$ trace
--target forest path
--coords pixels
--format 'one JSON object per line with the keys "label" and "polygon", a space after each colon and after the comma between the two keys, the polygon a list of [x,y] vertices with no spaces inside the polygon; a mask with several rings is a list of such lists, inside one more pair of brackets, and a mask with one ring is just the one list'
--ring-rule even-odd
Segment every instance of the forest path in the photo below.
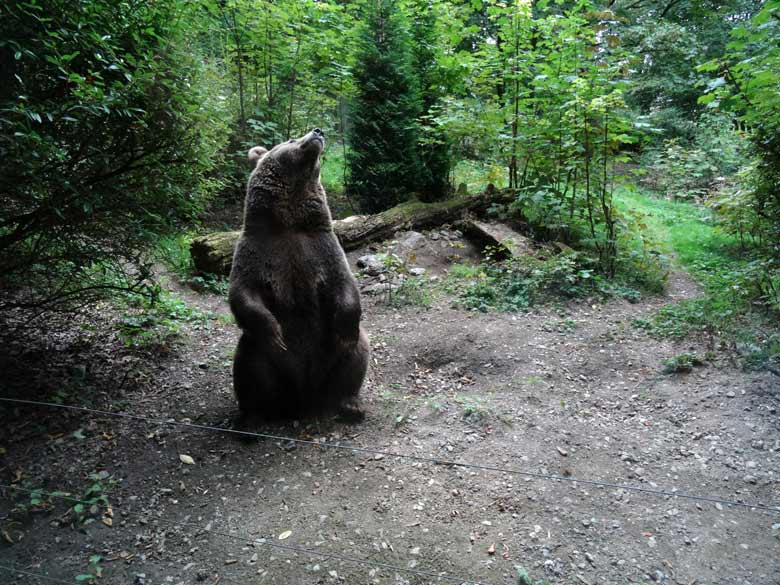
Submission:
{"label": "forest path", "polygon": [[[777,584],[780,571],[780,513],[611,488],[269,440],[245,444],[224,433],[39,410],[47,435],[26,423],[0,443],[8,450],[2,478],[7,483],[18,469],[27,484],[82,492],[86,474],[95,470],[120,481],[108,492],[114,513],[111,529],[98,521],[82,532],[59,526],[64,504],[56,504],[56,515],[34,515],[8,530],[24,536],[24,543],[0,549],[0,562],[69,581],[86,568],[89,554],[101,554],[104,574],[100,584],[286,583],[435,583],[436,579],[418,573],[448,574],[450,582],[517,583],[516,565],[526,568],[535,583]],[[327,419],[257,427],[258,432],[573,479],[590,480],[777,506],[780,501],[779,381],[769,373],[744,373],[706,340],[662,341],[631,325],[636,319],[649,319],[662,305],[695,296],[699,289],[686,273],[672,273],[667,294],[638,301],[576,302],[513,314],[467,312],[453,308],[447,294],[435,295],[431,308],[392,308],[376,297],[364,297],[364,324],[372,343],[372,367],[362,395],[368,418],[362,425],[346,426]],[[98,349],[83,349],[96,405],[107,399],[116,409],[157,419],[226,427],[236,412],[231,386],[230,361],[237,338],[236,327],[221,318],[187,324],[180,344],[169,353],[138,358],[108,343],[101,348],[107,364],[102,371]],[[684,351],[713,358],[689,374],[663,375],[661,361]],[[224,297],[192,292],[171,283],[188,302],[214,314],[228,315]],[[274,548],[270,544],[321,551],[321,556]],[[20,424],[5,411],[4,429]],[[365,565],[326,555],[331,554],[366,560]],[[194,464],[183,464],[179,455],[192,456]]]}

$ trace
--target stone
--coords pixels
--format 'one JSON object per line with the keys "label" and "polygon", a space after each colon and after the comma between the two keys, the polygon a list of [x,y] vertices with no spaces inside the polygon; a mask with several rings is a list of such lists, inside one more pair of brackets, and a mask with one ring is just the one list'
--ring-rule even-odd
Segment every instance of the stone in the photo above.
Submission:
{"label": "stone", "polygon": [[505,224],[494,222],[485,222],[474,220],[469,220],[464,227],[466,232],[471,239],[475,240],[481,245],[486,247],[489,246],[499,249],[502,254],[510,256],[517,256],[527,254],[531,249],[531,240],[519,232]]}
{"label": "stone", "polygon": [[357,263],[358,268],[361,268],[364,273],[371,276],[376,276],[386,271],[387,268],[384,262],[384,255],[371,255],[365,255],[358,258]]}
{"label": "stone", "polygon": [[405,233],[398,234],[397,238],[398,242],[395,247],[395,252],[400,256],[404,256],[415,250],[425,246],[427,243],[425,236],[421,233],[415,231],[403,232]]}
{"label": "stone", "polygon": [[425,268],[418,267],[414,267],[408,270],[409,274],[412,276],[418,277],[423,275],[427,272]]}
{"label": "stone", "polygon": [[388,285],[387,283],[375,283],[362,288],[362,292],[365,294],[370,295],[386,294],[388,292],[388,288],[392,292],[396,291],[400,286],[394,283]]}

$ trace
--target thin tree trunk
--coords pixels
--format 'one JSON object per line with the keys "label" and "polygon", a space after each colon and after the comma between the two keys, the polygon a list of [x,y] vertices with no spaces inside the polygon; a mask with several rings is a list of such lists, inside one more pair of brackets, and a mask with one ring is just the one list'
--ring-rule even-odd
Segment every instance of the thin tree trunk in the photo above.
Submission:
{"label": "thin tree trunk", "polygon": [[233,24],[233,33],[236,44],[237,54],[237,64],[239,91],[239,124],[242,131],[245,127],[246,119],[245,111],[244,96],[243,58],[243,53],[241,43],[240,35],[237,24],[236,15],[236,11],[234,8],[231,13]]}
{"label": "thin tree trunk", "polygon": [[301,37],[299,35],[297,42],[293,64],[293,68],[290,92],[290,101],[288,111],[288,116],[285,140],[289,140],[292,132],[292,118],[294,102],[295,91],[297,80],[297,71],[299,54],[302,41]]}

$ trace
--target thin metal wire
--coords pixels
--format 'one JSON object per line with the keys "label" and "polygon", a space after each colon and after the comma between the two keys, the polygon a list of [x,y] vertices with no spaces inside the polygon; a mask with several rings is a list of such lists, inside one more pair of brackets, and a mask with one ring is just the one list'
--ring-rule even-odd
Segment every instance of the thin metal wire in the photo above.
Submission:
{"label": "thin metal wire", "polygon": [[[68,585],[73,585],[74,581],[67,581],[56,578],[11,567],[0,565],[0,570],[4,570],[13,573],[17,573],[55,583],[58,583]],[[224,579],[232,583],[240,583],[235,578],[220,576],[220,579]]]}
{"label": "thin metal wire", "polygon": [[[315,549],[309,549],[292,545],[285,545],[273,542],[273,536],[265,537],[250,538],[208,529],[193,523],[183,521],[174,523],[179,526],[189,527],[198,532],[203,532],[226,538],[237,540],[255,545],[266,546],[277,549],[305,554],[312,556],[318,556],[364,566],[398,571],[412,574],[422,577],[438,579],[460,584],[479,585],[491,585],[486,582],[432,573],[411,568],[402,567],[379,561],[367,560],[331,552],[322,551]],[[8,484],[0,484],[0,488],[15,490],[31,494],[36,493],[50,497],[62,499],[77,503],[89,505],[94,503],[69,496],[68,494],[51,492],[44,490],[34,490]],[[173,531],[171,524],[160,523],[163,528]]]}
{"label": "thin metal wire", "polygon": [[12,573],[16,573],[24,575],[30,577],[36,578],[55,583],[63,584],[68,585],[73,585],[73,581],[66,581],[61,579],[50,577],[44,575],[38,574],[15,568],[3,565],[0,565],[0,569]]}
{"label": "thin metal wire", "polygon": [[461,462],[430,457],[383,451],[378,449],[331,443],[253,432],[171,420],[156,419],[125,413],[119,413],[82,407],[20,399],[0,397],[0,402],[28,405],[69,410],[150,423],[226,433],[278,441],[283,441],[347,451],[405,459],[417,462],[510,474],[552,481],[558,481],[644,493],[662,497],[672,497],[765,511],[780,514],[780,505],[766,505],[754,502],[741,502],[715,496],[691,494],[682,492],[648,488],[638,486],[549,474],[504,468],[494,466]]}

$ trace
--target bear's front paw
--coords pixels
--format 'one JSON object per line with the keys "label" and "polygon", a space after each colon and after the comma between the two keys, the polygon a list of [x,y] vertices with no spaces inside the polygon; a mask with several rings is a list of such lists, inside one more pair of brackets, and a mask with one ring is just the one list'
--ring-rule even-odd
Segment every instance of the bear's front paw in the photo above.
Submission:
{"label": "bear's front paw", "polygon": [[288,347],[286,345],[283,338],[279,334],[272,339],[272,345],[276,348],[282,351],[288,351]]}

